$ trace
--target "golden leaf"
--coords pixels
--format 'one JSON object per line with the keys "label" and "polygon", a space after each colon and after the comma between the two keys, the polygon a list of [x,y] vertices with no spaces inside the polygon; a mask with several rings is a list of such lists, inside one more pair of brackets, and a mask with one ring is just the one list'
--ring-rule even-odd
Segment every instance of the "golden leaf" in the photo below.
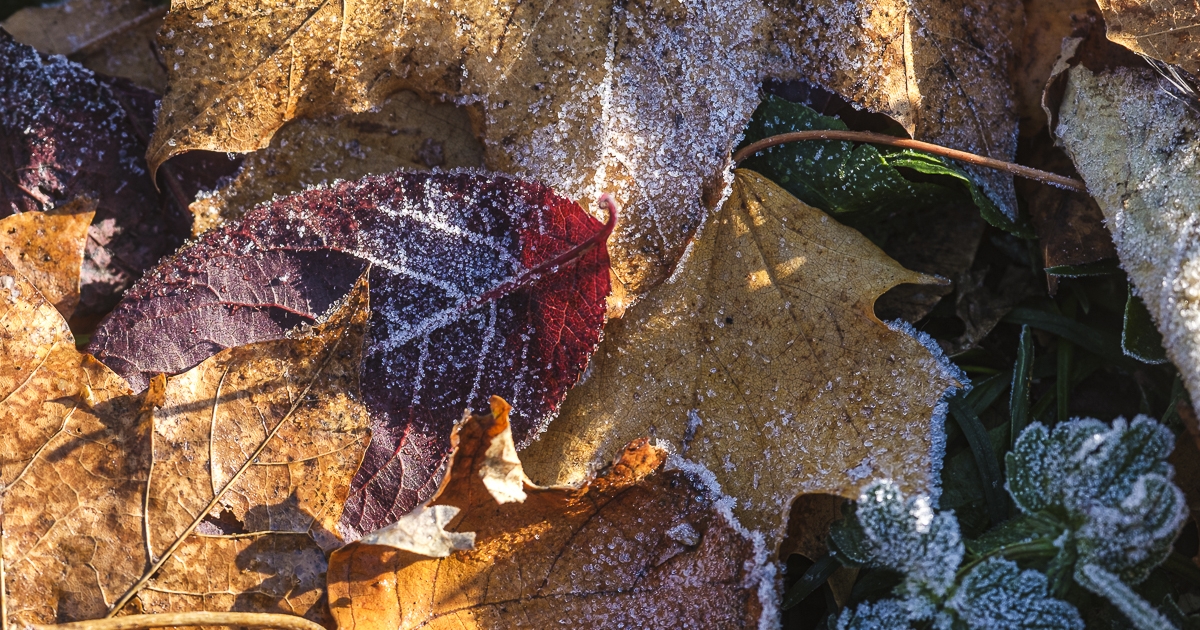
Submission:
{"label": "golden leaf", "polygon": [[[334,528],[368,438],[366,411],[358,401],[358,369],[368,314],[365,278],[330,319],[303,336],[227,349],[177,377],[156,377],[143,395],[133,397],[126,383],[92,357],[78,352],[62,317],[0,257],[0,355],[13,360],[0,365],[0,472],[3,476],[3,555],[8,619],[19,625],[91,618],[114,612],[136,597],[138,609],[283,609],[321,619],[322,551],[342,544]],[[197,537],[197,529],[210,517],[233,521],[242,532],[225,538]]]}
{"label": "golden leaf", "polygon": [[1170,64],[1177,65],[1193,75],[1200,74],[1200,9],[1193,0],[1097,0],[1107,26],[1108,39],[1138,53]]}
{"label": "golden leaf", "polygon": [[166,20],[162,42],[171,80],[147,156],[153,170],[171,156],[192,149],[247,152],[267,146],[273,134],[288,120],[370,110],[400,89],[467,105],[482,137],[487,167],[543,181],[568,198],[591,200],[612,192],[626,209],[611,248],[618,277],[637,288],[665,274],[705,212],[720,197],[727,158],[757,102],[766,10],[755,0],[739,0],[686,7],[671,0],[550,5],[469,0],[423,3],[305,1],[277,7],[246,0],[221,0],[206,3],[176,2]]}
{"label": "golden leaf", "polygon": [[94,199],[78,198],[50,212],[28,212],[11,215],[0,220],[0,250],[17,271],[32,283],[57,309],[65,318],[69,318],[78,304],[80,291],[80,275],[89,226],[95,213],[97,203]]}
{"label": "golden leaf", "polygon": [[585,381],[570,392],[559,416],[523,454],[526,469],[536,481],[577,484],[637,435],[651,434],[671,444],[674,451],[713,470],[724,491],[738,500],[735,512],[747,526],[764,531],[773,547],[781,539],[791,500],[799,494],[820,492],[854,498],[871,479],[892,478],[909,492],[935,492],[943,438],[940,401],[957,384],[955,368],[902,327],[883,325],[871,311],[876,297],[899,283],[925,283],[934,279],[903,268],[857,232],[841,225],[752,171],[737,170],[730,199],[709,220],[670,281],[655,288],[622,319],[609,323]]}
{"label": "golden leaf", "polygon": [[274,197],[299,192],[313,185],[338,179],[354,180],[366,175],[389,173],[399,168],[415,169],[469,167],[482,166],[482,148],[474,137],[467,111],[447,103],[430,103],[411,92],[400,92],[386,99],[376,111],[317,119],[298,119],[286,124],[272,137],[270,146],[247,157],[238,175],[225,187],[192,203],[189,208],[195,217],[193,231],[197,236],[226,220],[238,219],[253,207]]}
{"label": "golden leaf", "polygon": [[[512,438],[507,420],[508,404],[493,397],[491,414],[470,416],[456,431],[456,450],[440,495],[427,508],[457,515],[447,523],[428,519],[426,529],[445,527],[453,532],[474,532],[474,549],[447,551],[445,557],[429,557],[405,548],[357,542],[334,552],[330,560],[329,582],[330,606],[340,629],[389,630],[416,628],[548,627],[561,625],[566,618],[574,628],[669,627],[757,627],[760,617],[771,614],[774,576],[760,543],[738,526],[696,474],[678,470],[662,470],[666,453],[641,439],[629,445],[609,471],[580,489],[536,487],[511,465]],[[499,491],[484,480],[502,470],[523,485],[524,500],[514,501],[511,487]]]}

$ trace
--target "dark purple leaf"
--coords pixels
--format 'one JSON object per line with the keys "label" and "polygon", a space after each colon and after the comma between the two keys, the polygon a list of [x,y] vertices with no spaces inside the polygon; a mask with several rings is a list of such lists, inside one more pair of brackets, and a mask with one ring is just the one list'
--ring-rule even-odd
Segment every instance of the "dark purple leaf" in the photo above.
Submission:
{"label": "dark purple leaf", "polygon": [[473,173],[400,173],[312,189],[259,207],[239,222],[208,234],[145,276],[98,328],[89,350],[140,389],[155,372],[178,373],[226,347],[280,337],[297,325],[318,320],[369,266],[372,310],[371,330],[362,370],[363,398],[372,413],[372,442],[353,485],[341,524],[350,539],[389,523],[426,499],[434,490],[449,447],[450,430],[466,408],[484,409],[491,394],[512,401],[514,438],[523,446],[545,426],[570,386],[578,380],[599,338],[609,291],[608,252],[603,242],[610,229],[541,184]]}

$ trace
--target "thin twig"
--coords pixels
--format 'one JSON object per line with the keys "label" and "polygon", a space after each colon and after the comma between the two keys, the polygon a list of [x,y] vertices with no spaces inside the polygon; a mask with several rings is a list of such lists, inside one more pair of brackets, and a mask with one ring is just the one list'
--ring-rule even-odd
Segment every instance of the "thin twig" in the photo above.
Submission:
{"label": "thin twig", "polygon": [[767,148],[790,142],[816,140],[837,140],[875,144],[918,150],[967,163],[1003,171],[1065,189],[1087,192],[1085,184],[1075,179],[1029,167],[921,141],[869,132],[834,130],[812,130],[775,135],[753,143],[736,152],[732,160],[736,164]]}
{"label": "thin twig", "polygon": [[54,625],[30,625],[31,630],[136,630],[152,628],[195,626],[233,626],[249,628],[271,628],[283,630],[326,630],[322,625],[299,616],[269,613],[196,611],[195,612],[145,614],[83,621]]}

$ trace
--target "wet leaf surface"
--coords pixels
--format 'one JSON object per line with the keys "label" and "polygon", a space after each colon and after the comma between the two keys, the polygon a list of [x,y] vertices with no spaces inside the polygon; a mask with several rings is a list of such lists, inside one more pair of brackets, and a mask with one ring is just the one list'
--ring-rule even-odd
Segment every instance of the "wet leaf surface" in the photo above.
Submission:
{"label": "wet leaf surface", "polygon": [[81,196],[50,213],[32,212],[10,215],[0,220],[0,250],[17,271],[34,285],[64,317],[70,318],[79,300],[80,276],[88,229],[95,212],[96,201]]}

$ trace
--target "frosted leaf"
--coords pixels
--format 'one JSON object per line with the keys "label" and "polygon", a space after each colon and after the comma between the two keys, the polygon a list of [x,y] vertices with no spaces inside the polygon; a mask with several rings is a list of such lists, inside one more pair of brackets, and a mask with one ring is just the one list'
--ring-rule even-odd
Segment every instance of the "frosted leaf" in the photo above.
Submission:
{"label": "frosted leaf", "polygon": [[856,519],[863,533],[863,549],[875,565],[893,569],[904,574],[905,579],[897,588],[897,593],[916,598],[939,598],[945,595],[955,578],[956,571],[963,558],[964,550],[957,521],[952,512],[935,513],[927,496],[919,495],[906,499],[891,481],[879,481],[868,486],[861,495],[857,506]]}
{"label": "frosted leaf", "polygon": [[1174,470],[1165,460],[1175,444],[1169,429],[1143,415],[1128,423],[1120,417],[1111,426],[1093,419],[1077,419],[1059,424],[1052,431],[1037,422],[1024,431],[1007,457],[1008,490],[1017,504],[1027,515],[1048,510],[1066,515],[1065,521],[1073,527],[1081,562],[1096,562],[1135,583],[1145,579],[1151,569],[1163,561],[1188,512],[1181,491],[1170,481]]}
{"label": "frosted leaf", "polygon": [[944,606],[958,618],[951,628],[964,626],[974,629],[1063,629],[1082,630],[1084,625],[1078,611],[1066,602],[1050,597],[1047,578],[1035,570],[1021,571],[1017,564],[1005,559],[993,557],[977,565],[969,571]]}
{"label": "frosted leaf", "polygon": [[1075,573],[1075,580],[1092,592],[1106,598],[1126,616],[1138,630],[1162,630],[1174,627],[1164,616],[1138,595],[1116,575],[1094,564],[1080,564]]}
{"label": "frosted leaf", "polygon": [[905,609],[899,601],[890,599],[885,599],[871,603],[864,603],[853,609],[848,607],[843,610],[837,621],[836,630],[882,630],[907,629],[911,627],[908,621]]}

